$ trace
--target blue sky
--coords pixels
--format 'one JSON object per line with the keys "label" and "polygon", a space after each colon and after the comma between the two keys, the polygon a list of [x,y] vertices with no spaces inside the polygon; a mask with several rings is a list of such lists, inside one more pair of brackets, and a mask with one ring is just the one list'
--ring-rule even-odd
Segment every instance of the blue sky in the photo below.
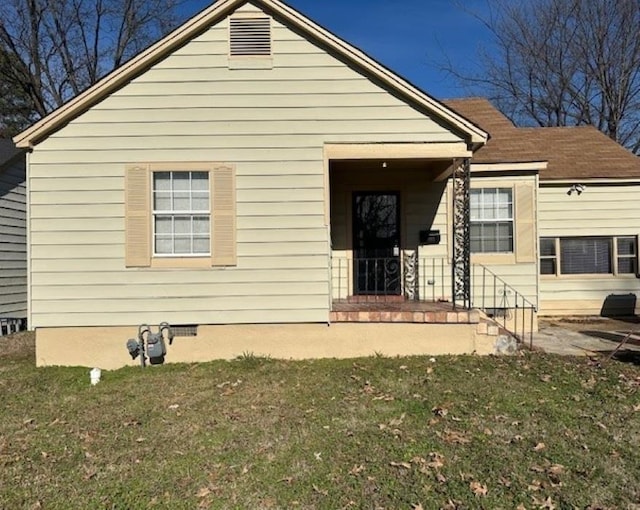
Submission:
{"label": "blue sky", "polygon": [[[479,12],[486,8],[486,0],[461,0],[465,8],[460,8],[455,0],[286,0],[287,3],[342,38],[358,47],[380,62],[432,95],[441,99],[469,95],[469,91],[459,87],[456,81],[438,68],[438,64],[449,59],[456,69],[466,69],[474,61],[480,47],[491,48],[491,36],[479,21],[466,11]],[[209,6],[212,0],[186,0],[182,9],[184,15],[188,17]]]}

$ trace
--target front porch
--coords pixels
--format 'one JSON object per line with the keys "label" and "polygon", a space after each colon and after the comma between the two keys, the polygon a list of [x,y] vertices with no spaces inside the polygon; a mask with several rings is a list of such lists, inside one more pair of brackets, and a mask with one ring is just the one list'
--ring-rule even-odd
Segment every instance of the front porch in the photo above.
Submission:
{"label": "front porch", "polygon": [[335,305],[331,310],[337,313],[364,312],[369,310],[340,310],[340,304],[383,302],[387,304],[400,301],[440,303],[448,302],[450,310],[388,310],[396,313],[423,312],[439,313],[470,309],[470,277],[468,204],[470,179],[468,161],[449,158],[383,160],[379,159],[329,161],[331,256],[331,298]]}
{"label": "front porch", "polygon": [[478,324],[480,320],[480,312],[476,310],[456,310],[450,302],[407,301],[402,298],[394,300],[380,299],[385,296],[366,296],[367,300],[351,299],[334,301],[330,315],[330,322],[381,323],[455,324]]}

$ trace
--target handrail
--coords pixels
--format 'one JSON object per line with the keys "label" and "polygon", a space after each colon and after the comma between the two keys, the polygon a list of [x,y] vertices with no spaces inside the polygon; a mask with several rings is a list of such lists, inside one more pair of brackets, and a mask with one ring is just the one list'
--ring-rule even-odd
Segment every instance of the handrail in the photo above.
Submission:
{"label": "handrail", "polygon": [[[482,264],[474,264],[472,280],[472,306],[480,309],[518,341],[524,343],[526,336],[526,312],[529,311],[530,326],[528,333],[530,349],[533,345],[534,315],[537,311],[537,306],[504,280]],[[477,266],[482,270],[481,296],[482,302],[477,304],[475,291],[476,273]],[[487,303],[487,275],[490,279],[489,284],[492,288],[492,303]],[[522,311],[521,328],[521,335],[519,331],[518,311]],[[513,327],[508,321],[508,314],[513,310]],[[508,298],[510,294],[514,296],[514,305],[510,305]],[[502,324],[498,319],[496,311],[502,311]],[[497,303],[499,291],[501,298],[501,303]]]}
{"label": "handrail", "polygon": [[[494,322],[501,327],[520,343],[528,342],[532,348],[535,316],[538,307],[503,279],[481,264],[476,264],[472,266],[471,290],[471,306],[481,310]],[[395,274],[393,291],[400,293],[406,299],[421,301],[450,301],[450,261],[443,257],[416,257],[417,266],[412,272],[406,265],[407,254],[403,251],[400,256],[399,288],[395,287]],[[348,256],[331,254],[331,280],[332,300],[348,300],[354,293],[354,279],[357,278],[358,269],[367,271],[371,267],[376,267],[383,259],[360,259],[359,263],[363,268],[354,267],[354,260]],[[390,290],[385,283],[380,289],[380,294]],[[373,288],[378,289],[377,282]]]}

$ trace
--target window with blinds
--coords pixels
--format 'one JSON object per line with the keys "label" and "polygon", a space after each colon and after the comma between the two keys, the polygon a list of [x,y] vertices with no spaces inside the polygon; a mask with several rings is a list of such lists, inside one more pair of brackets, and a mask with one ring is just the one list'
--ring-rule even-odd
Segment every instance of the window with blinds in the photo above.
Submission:
{"label": "window with blinds", "polygon": [[632,236],[609,237],[600,236],[590,237],[540,238],[540,271],[542,275],[551,275],[610,274],[615,275],[636,274],[638,269],[638,245],[637,238]]}

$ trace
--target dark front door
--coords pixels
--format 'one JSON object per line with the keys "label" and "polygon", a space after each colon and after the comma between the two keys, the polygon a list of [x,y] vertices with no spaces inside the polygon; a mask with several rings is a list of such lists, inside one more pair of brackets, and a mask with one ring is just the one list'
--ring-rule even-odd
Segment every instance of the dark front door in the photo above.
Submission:
{"label": "dark front door", "polygon": [[353,198],[354,295],[400,295],[401,289],[399,198],[399,192],[355,192]]}

